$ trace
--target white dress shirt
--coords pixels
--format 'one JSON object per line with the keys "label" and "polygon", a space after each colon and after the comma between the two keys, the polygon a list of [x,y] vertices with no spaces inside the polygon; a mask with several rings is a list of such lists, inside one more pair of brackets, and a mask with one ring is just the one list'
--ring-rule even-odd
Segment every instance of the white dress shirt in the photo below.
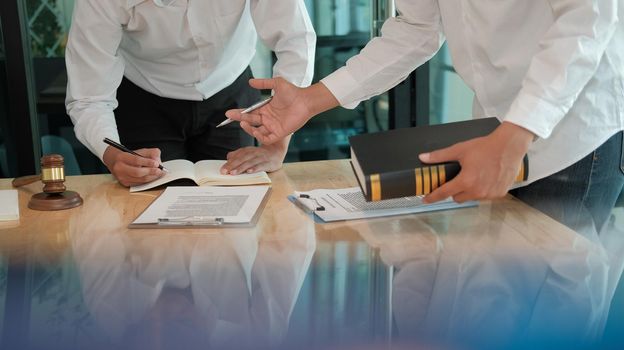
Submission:
{"label": "white dress shirt", "polygon": [[278,57],[273,73],[299,86],[308,86],[312,81],[316,37],[302,0],[77,0],[66,52],[68,79],[66,106],[74,125],[77,138],[101,159],[107,146],[101,141],[106,137],[119,141],[113,110],[117,107],[116,91],[124,75],[131,81],[148,92],[167,98],[199,101],[208,98],[231,84],[249,65],[254,55],[258,36]]}
{"label": "white dress shirt", "polygon": [[529,149],[529,183],[559,171],[583,158],[617,132],[624,129],[624,26],[619,20],[624,17],[624,0],[424,0],[418,1],[396,0],[399,16],[384,23],[381,37],[373,39],[361,53],[348,61],[347,65],[325,78],[323,82],[343,105],[349,108],[398,84],[413,70],[433,56],[446,38],[457,72],[475,93],[474,117],[494,116],[525,128],[539,137]]}

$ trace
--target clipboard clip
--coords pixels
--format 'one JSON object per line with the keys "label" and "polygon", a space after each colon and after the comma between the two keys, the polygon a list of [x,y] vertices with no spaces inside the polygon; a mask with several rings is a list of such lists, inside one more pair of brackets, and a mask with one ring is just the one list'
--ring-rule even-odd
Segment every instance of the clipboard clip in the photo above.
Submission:
{"label": "clipboard clip", "polygon": [[169,226],[219,226],[224,224],[225,222],[224,218],[218,217],[192,216],[186,216],[188,217],[170,218],[158,218],[158,225]]}
{"label": "clipboard clip", "polygon": [[316,198],[310,196],[310,195],[304,193],[300,193],[302,194],[299,194],[299,198],[308,199],[314,202],[316,206],[317,207],[312,208],[313,211],[325,211],[325,207],[320,204]]}

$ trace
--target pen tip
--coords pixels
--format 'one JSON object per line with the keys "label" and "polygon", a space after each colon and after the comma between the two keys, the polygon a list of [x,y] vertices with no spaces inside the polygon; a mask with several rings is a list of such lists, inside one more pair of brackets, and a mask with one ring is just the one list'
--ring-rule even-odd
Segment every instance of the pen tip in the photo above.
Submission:
{"label": "pen tip", "polygon": [[231,119],[227,119],[225,120],[216,126],[216,128],[218,128],[229,124],[234,121]]}

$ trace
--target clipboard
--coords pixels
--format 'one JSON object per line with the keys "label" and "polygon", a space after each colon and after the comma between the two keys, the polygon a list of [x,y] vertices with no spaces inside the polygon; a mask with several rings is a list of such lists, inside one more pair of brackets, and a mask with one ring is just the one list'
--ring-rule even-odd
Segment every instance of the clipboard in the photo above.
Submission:
{"label": "clipboard", "polygon": [[262,199],[256,208],[254,214],[249,222],[227,222],[226,218],[218,217],[205,217],[200,220],[181,218],[159,218],[159,222],[139,223],[135,222],[149,210],[152,205],[158,201],[165,192],[164,191],[150,203],[150,205],[141,212],[127,227],[130,229],[190,229],[207,228],[211,229],[224,228],[245,228],[254,227],[258,222],[262,212],[267,204],[273,189],[269,186],[235,186],[233,187],[221,187],[219,188],[231,189],[235,188],[242,189],[252,187],[265,187],[267,188]]}
{"label": "clipboard", "polygon": [[422,213],[443,210],[449,210],[479,206],[477,201],[471,201],[458,204],[450,199],[430,204],[421,203],[422,196],[416,196],[391,199],[374,202],[366,201],[359,187],[338,189],[317,189],[305,192],[296,192],[289,196],[289,200],[307,213],[313,216],[315,223],[325,223],[363,219],[369,219],[401,215]]}

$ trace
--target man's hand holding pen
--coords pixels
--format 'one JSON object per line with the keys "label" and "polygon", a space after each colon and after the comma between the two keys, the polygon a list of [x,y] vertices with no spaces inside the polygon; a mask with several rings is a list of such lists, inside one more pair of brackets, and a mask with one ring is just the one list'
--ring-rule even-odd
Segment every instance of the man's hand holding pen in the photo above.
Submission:
{"label": "man's hand holding pen", "polygon": [[324,85],[316,84],[307,88],[300,88],[279,77],[272,79],[250,79],[250,86],[262,90],[274,90],[274,96],[269,103],[253,111],[244,114],[241,110],[229,110],[225,115],[230,119],[242,122],[241,127],[249,134],[255,137],[262,144],[272,144],[283,139],[300,128],[315,115],[339,105],[338,101]]}
{"label": "man's hand holding pen", "polygon": [[163,176],[166,173],[158,167],[161,165],[160,156],[160,150],[156,148],[140,149],[135,151],[139,156],[126,152],[120,150],[109,145],[104,153],[103,158],[104,163],[118,181],[123,185],[129,187],[153,181]]}

